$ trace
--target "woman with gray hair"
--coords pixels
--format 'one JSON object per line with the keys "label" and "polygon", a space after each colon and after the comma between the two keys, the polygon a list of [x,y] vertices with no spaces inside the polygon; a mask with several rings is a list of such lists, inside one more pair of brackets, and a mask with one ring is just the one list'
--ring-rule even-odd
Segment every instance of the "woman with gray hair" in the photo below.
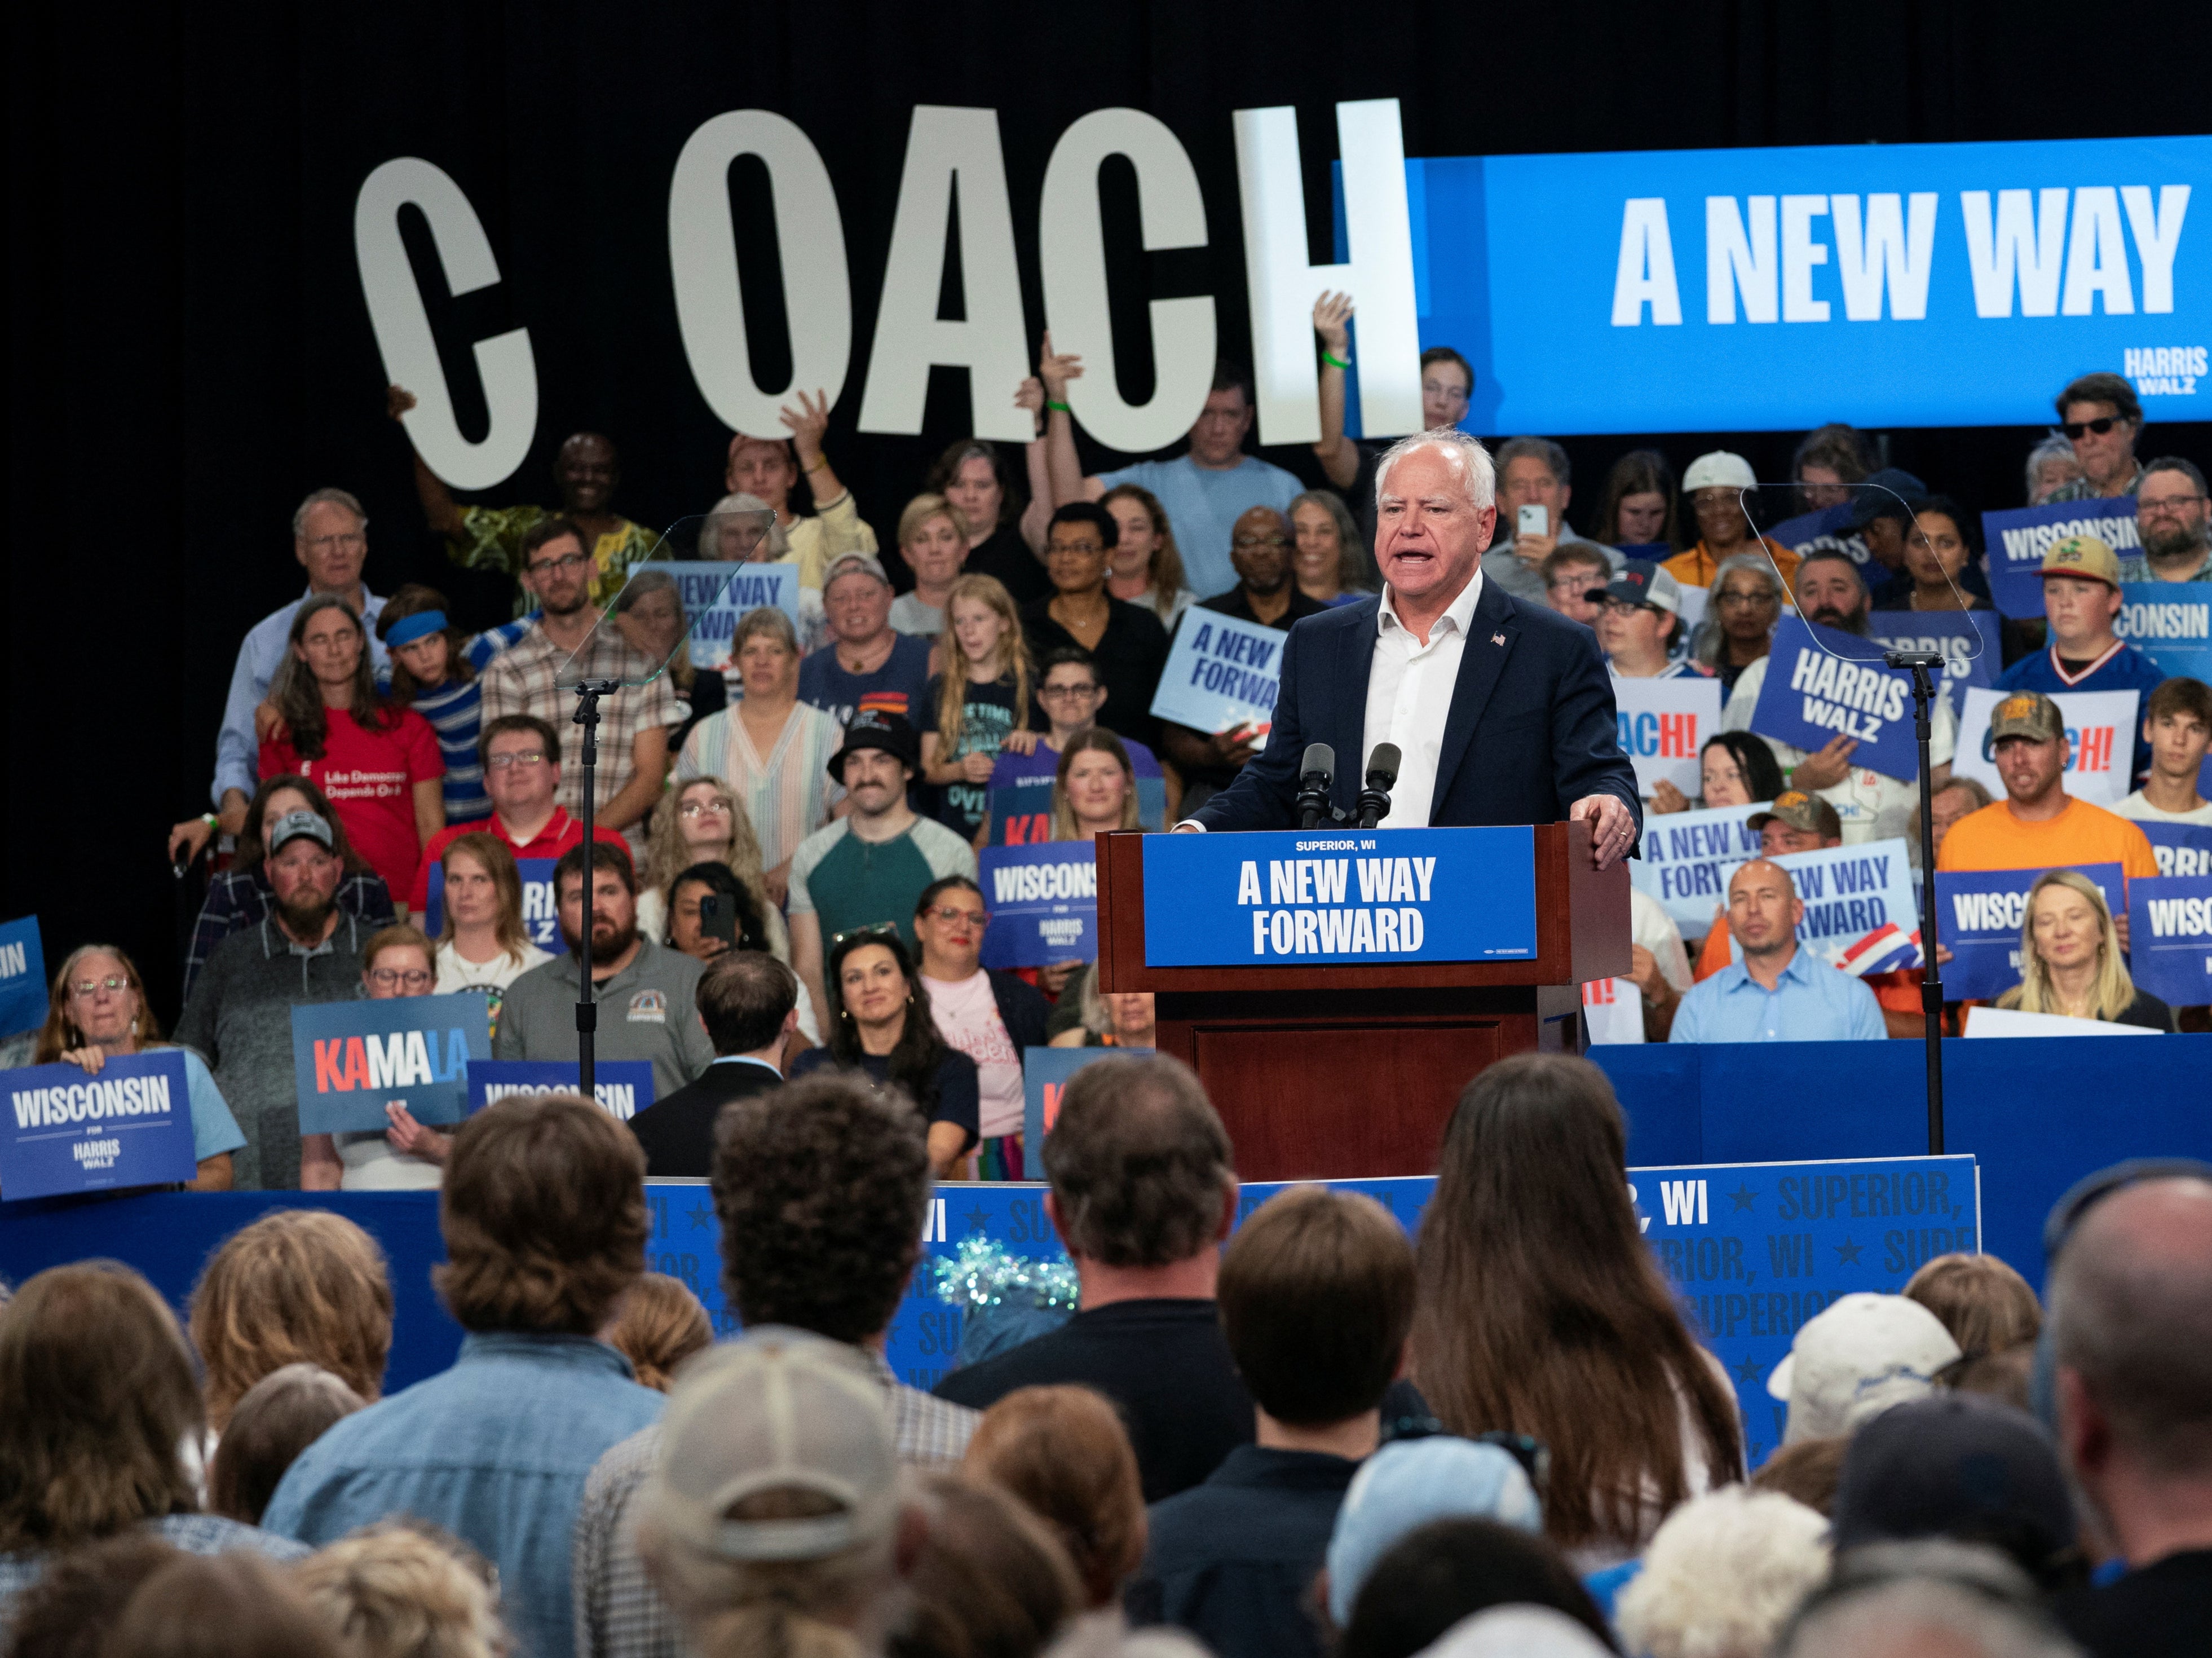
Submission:
{"label": "woman with gray hair", "polygon": [[[787,532],[767,502],[757,495],[739,491],[725,496],[701,519],[697,557],[703,562],[798,562],[791,555]],[[800,582],[798,591],[799,612],[798,631],[802,655],[827,641],[828,629],[821,592]],[[734,657],[723,671],[727,695],[732,701],[743,694]]]}
{"label": "woman with gray hair", "polygon": [[2052,431],[2035,445],[2027,454],[2025,471],[2027,499],[2029,505],[2044,505],[2063,485],[2082,478],[2082,470],[2070,442],[2063,434]]}
{"label": "woman with gray hair", "polygon": [[1747,666],[1769,654],[1771,632],[1789,597],[1771,560],[1762,552],[1733,555],[1723,560],[1716,571],[1705,616],[1693,634],[1690,647],[1692,659],[1717,674],[1724,703]]}

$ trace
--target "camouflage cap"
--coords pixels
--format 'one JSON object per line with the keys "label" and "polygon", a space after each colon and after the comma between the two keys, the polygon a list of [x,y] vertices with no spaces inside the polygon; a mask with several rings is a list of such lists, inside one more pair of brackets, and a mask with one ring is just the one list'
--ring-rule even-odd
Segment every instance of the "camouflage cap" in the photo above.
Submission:
{"label": "camouflage cap", "polygon": [[1991,713],[1989,735],[1992,743],[2008,738],[2022,738],[2039,743],[2062,738],[2064,734],[2064,719],[2057,704],[2048,696],[2034,691],[2020,691],[2008,695],[1996,705]]}
{"label": "camouflage cap", "polygon": [[1761,831],[1767,823],[1778,821],[1800,831],[1814,834],[1825,839],[1841,839],[1840,817],[1833,805],[1821,798],[1802,790],[1790,789],[1779,793],[1766,810],[1753,814],[1747,821],[1747,827],[1755,833]]}
{"label": "camouflage cap", "polygon": [[2046,552],[2039,572],[2042,576],[2059,575],[2100,581],[2117,589],[2122,584],[2118,558],[2108,544],[2094,536],[2075,535],[2058,540]]}

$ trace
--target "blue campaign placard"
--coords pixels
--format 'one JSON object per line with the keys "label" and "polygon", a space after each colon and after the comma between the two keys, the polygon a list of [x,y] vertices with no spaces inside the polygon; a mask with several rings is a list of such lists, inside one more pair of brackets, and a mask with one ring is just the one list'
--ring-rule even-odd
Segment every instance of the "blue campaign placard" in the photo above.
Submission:
{"label": "blue campaign placard", "polygon": [[[502,1060],[471,1060],[466,1072],[466,1111],[471,1114],[494,1101],[509,1096],[580,1092],[580,1070],[575,1062]],[[625,1121],[656,1102],[653,1065],[648,1061],[595,1060],[593,1098],[611,1114]]]}
{"label": "blue campaign placard", "polygon": [[2140,878],[2127,884],[2130,926],[2129,969],[2137,987],[2175,1006],[2203,1006],[2212,1003],[2212,876]]}
{"label": "blue campaign placard", "polygon": [[800,623],[799,569],[794,563],[656,562],[641,568],[666,572],[674,579],[690,628],[688,647],[693,667],[719,671],[727,665],[736,623],[748,611],[763,607],[781,610],[796,626]]}
{"label": "blue campaign placard", "polygon": [[0,1199],[10,1200],[191,1181],[197,1168],[185,1066],[181,1051],[172,1048],[107,1059],[97,1078],[72,1064],[58,1063],[5,1072],[5,1120],[0,1120]]}
{"label": "blue campaign placard", "polygon": [[1158,835],[1144,841],[1146,961],[1152,967],[1364,963],[1382,960],[1459,962],[1533,957],[1536,952],[1533,831],[1528,826]]}
{"label": "blue campaign placard", "polygon": [[2014,618],[2044,618],[2040,568],[2045,554],[2058,541],[2078,534],[2104,540],[2123,560],[2140,549],[2133,496],[2097,499],[1983,513],[1987,568],[1993,600],[2000,613]]}
{"label": "blue campaign placard", "polygon": [[1784,614],[1777,624],[1766,671],[1749,725],[1753,732],[1814,752],[1838,735],[1857,739],[1851,764],[1908,781],[1918,776],[1910,674],[1885,667],[1874,641],[1807,622],[1794,614]]}
{"label": "blue campaign placard", "polygon": [[1658,542],[1620,546],[1614,549],[1626,558],[1650,562],[1662,562],[1675,556],[1678,550],[1669,542]]}
{"label": "blue campaign placard", "polygon": [[1024,1086],[1024,1152],[1034,1166],[1058,1112],[1060,1094],[1075,1072],[1102,1058],[1151,1056],[1152,1049],[1102,1046],[1063,1048],[1032,1047],[1024,1049],[1022,1065]]}
{"label": "blue campaign placard", "polygon": [[1990,689],[2002,667],[2000,619],[1993,610],[1944,614],[1899,611],[1875,611],[1869,617],[1869,634],[1875,643],[1885,647],[1941,653],[1945,661],[1941,687],[1950,694],[1955,714],[1964,688]]}
{"label": "blue campaign placard", "polygon": [[982,943],[981,959],[984,967],[1000,969],[1095,961],[1097,950],[1095,849],[1090,841],[1060,841],[1036,845],[988,847],[979,856],[979,879],[992,917]]}
{"label": "blue campaign placard", "polygon": [[2212,683],[2212,583],[2127,583],[2122,587],[2123,608],[2113,626],[2118,636],[2142,648],[2168,677],[2190,677]]}
{"label": "blue campaign placard", "polygon": [[[2212,827],[2138,819],[2137,824],[2151,844],[2161,877],[2212,876]],[[2205,786],[2199,782],[2200,793]]]}
{"label": "blue campaign placard", "polygon": [[1795,553],[1833,547],[1848,551],[1856,561],[1863,563],[1866,555],[1863,543],[1850,527],[1854,505],[1848,501],[1832,507],[1818,509],[1774,524],[1765,533],[1768,538]]}
{"label": "blue campaign placard", "polygon": [[1271,722],[1277,699],[1286,631],[1194,607],[1186,612],[1176,631],[1150,712],[1154,717],[1212,734],[1247,722],[1264,726]]}
{"label": "blue campaign placard", "polygon": [[[1727,1366],[1743,1411],[1754,1467],[1781,1438],[1781,1406],[1765,1394],[1765,1382],[1801,1326],[1845,1293],[1898,1293],[1917,1267],[1939,1254],[1978,1251],[1981,1235],[1978,1169],[1972,1156],[1628,1169],[1631,1199],[1662,1272],[1678,1295],[1693,1336]],[[926,1390],[957,1366],[969,1320],[1030,1312],[1012,1281],[1048,1289],[1065,1308],[1074,1301],[1074,1274],[1046,1213],[1042,1183],[940,1184],[925,1212],[921,1260],[891,1322],[884,1356],[903,1383]],[[702,1297],[720,1336],[739,1328],[722,1294],[712,1193],[705,1181],[647,1182],[651,1222],[647,1267],[680,1278]],[[1435,1187],[1433,1176],[1320,1182],[1375,1198],[1412,1235]],[[1246,1183],[1240,1193],[1237,1224],[1289,1183]]]}
{"label": "blue campaign placard", "polygon": [[1771,804],[1764,802],[1741,806],[1703,809],[1668,814],[1646,812],[1639,857],[1629,861],[1632,885],[1659,903],[1688,938],[1701,937],[1711,930],[1717,908],[1725,909],[1729,878],[1741,864],[1759,854],[1761,836],[1747,827],[1747,819]]}
{"label": "blue campaign placard", "polygon": [[[533,859],[516,860],[521,886],[522,919],[525,931],[532,944],[555,955],[568,953],[558,925],[553,878],[557,859]],[[443,863],[432,862],[428,871],[428,897],[422,929],[434,940],[443,933]]]}
{"label": "blue campaign placard", "polygon": [[295,1005],[291,1010],[296,1094],[301,1133],[380,1131],[387,1126],[386,1104],[404,1104],[419,1123],[446,1126],[459,1121],[466,1109],[471,1063],[490,1060],[489,1032],[482,997],[469,993]]}
{"label": "blue campaign placard", "polygon": [[34,914],[0,924],[0,1037],[39,1029],[46,1017],[50,998],[38,919]]}
{"label": "blue campaign placard", "polygon": [[[1991,1000],[2021,981],[2021,941],[2027,893],[2045,872],[2034,869],[1936,872],[1937,922],[1940,941],[1954,957],[1942,970],[1946,1000]],[[2113,914],[2126,912],[2125,880],[2119,863],[2075,865],[2100,890]]]}
{"label": "blue campaign placard", "polygon": [[[1813,956],[1839,969],[1859,976],[1920,966],[1919,928],[1908,846],[1900,837],[1780,856],[1772,860],[1790,872],[1806,913],[1797,929],[1797,938]],[[1741,946],[1730,938],[1732,958],[1741,960]]]}

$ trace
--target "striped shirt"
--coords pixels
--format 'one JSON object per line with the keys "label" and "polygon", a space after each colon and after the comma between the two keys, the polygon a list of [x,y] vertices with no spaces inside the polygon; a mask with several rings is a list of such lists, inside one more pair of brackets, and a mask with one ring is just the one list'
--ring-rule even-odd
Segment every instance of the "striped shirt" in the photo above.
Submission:
{"label": "striped shirt", "polygon": [[[465,683],[454,680],[416,693],[410,705],[433,726],[446,766],[442,792],[448,825],[489,816],[493,807],[485,789],[478,744],[481,725],[481,686],[473,679]],[[501,652],[517,642],[528,630],[537,614],[482,632],[469,640],[463,650],[467,661],[478,675]],[[380,675],[380,690],[390,691],[389,672]]]}
{"label": "striped shirt", "polygon": [[763,868],[772,871],[785,864],[805,838],[825,823],[844,790],[827,770],[829,758],[842,746],[843,731],[833,716],[806,703],[795,703],[769,755],[764,760],[756,749],[738,707],[712,714],[695,726],[683,745],[674,772],[678,784],[702,776],[720,777],[737,793],[761,847]]}

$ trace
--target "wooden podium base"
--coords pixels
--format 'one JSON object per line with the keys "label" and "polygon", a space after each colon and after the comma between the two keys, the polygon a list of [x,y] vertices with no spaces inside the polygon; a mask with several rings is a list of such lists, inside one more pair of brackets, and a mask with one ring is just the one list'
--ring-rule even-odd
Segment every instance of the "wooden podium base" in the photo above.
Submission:
{"label": "wooden podium base", "polygon": [[1355,991],[1161,992],[1157,996],[1156,1047],[1195,1070],[1231,1135],[1240,1178],[1260,1181],[1421,1175],[1433,1173],[1443,1133],[1462,1088],[1481,1069],[1510,1054],[1577,1046],[1581,999],[1577,987],[1513,987]]}

